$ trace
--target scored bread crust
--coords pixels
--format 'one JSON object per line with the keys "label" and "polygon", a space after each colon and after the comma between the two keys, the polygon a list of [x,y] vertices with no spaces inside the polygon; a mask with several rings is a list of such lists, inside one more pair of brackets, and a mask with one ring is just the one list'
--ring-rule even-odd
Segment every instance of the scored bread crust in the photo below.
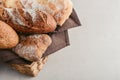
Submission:
{"label": "scored bread crust", "polygon": [[2,3],[0,9],[1,10],[0,12],[1,16],[0,14],[0,20],[2,20],[4,21],[14,28],[16,31],[24,33],[45,33],[52,32],[56,29],[56,25],[61,25],[61,27],[64,23],[69,17],[72,12],[72,6],[73,8],[71,0],[2,0]]}
{"label": "scored bread crust", "polygon": [[[56,24],[57,26],[56,22],[52,16],[46,12],[36,9],[35,9],[32,7],[28,8],[24,7],[22,3],[21,4],[20,0],[3,0],[2,7],[0,7],[0,20],[2,20],[8,24],[16,30],[16,31],[29,34],[30,33],[46,33],[53,32],[56,28]],[[29,5],[30,7],[30,2]],[[26,1],[28,0],[24,0]]]}
{"label": "scored bread crust", "polygon": [[42,59],[36,62],[32,62],[31,64],[11,64],[11,67],[21,73],[27,75],[32,76],[36,77],[34,76],[37,76],[40,71],[40,69],[41,71],[43,67],[47,61],[48,57],[43,57],[45,58],[40,58]]}
{"label": "scored bread crust", "polygon": [[[72,12],[73,5],[71,0],[5,0],[7,4],[4,5],[7,7],[15,7],[13,8],[17,7],[21,8],[22,6],[26,8],[30,8],[31,7],[33,9],[40,9],[38,10],[46,12],[53,16],[57,23],[57,24],[62,26],[66,20],[66,19],[70,18],[69,17]],[[14,4],[18,4],[16,5],[12,5]],[[9,4],[11,3],[13,3],[13,4]],[[20,4],[21,1],[21,6]]]}
{"label": "scored bread crust", "polygon": [[58,25],[62,26],[64,23],[69,17],[72,12],[73,6],[72,1],[70,0],[36,0],[40,3],[38,4],[42,4],[40,5],[45,8],[41,8],[41,10],[45,11],[52,15],[56,21]]}

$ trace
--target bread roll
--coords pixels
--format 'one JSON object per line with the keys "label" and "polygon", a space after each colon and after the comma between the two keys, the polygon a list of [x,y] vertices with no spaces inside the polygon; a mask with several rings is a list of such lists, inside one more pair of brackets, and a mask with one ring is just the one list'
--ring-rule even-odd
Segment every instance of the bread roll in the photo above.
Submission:
{"label": "bread roll", "polygon": [[37,62],[33,62],[30,64],[11,64],[11,67],[16,70],[23,74],[31,76],[37,76],[40,71],[43,67],[47,61],[48,57],[43,57],[45,58],[42,58],[38,61]]}
{"label": "bread roll", "polygon": [[13,51],[21,57],[27,60],[32,61],[36,61],[40,60],[43,54],[51,43],[52,41],[50,37],[48,35],[44,34],[38,35],[40,34],[35,34],[37,35],[31,35],[26,37],[22,37],[22,39],[21,39],[19,44],[14,48],[13,47]]}
{"label": "bread roll", "polygon": [[0,22],[0,49],[7,49],[12,48],[16,46],[18,44],[19,40],[17,33],[8,25],[5,23],[1,21]]}

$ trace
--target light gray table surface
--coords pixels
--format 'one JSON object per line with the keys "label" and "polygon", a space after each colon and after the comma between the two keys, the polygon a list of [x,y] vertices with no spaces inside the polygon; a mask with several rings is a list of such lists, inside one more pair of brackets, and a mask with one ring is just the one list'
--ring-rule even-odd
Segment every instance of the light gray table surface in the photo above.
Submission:
{"label": "light gray table surface", "polygon": [[81,21],[82,25],[82,27],[77,28],[69,30],[71,46],[65,48],[50,56],[47,63],[44,67],[43,69],[38,76],[38,77],[33,78],[22,75],[13,70],[5,65],[0,65],[0,80],[120,80],[120,0],[72,0],[74,4],[74,8],[75,8]]}

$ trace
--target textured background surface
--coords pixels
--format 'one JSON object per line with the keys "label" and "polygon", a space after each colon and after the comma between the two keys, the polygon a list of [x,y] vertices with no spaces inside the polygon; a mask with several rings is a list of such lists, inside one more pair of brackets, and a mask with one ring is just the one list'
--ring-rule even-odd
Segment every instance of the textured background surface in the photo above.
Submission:
{"label": "textured background surface", "polygon": [[4,65],[0,65],[0,80],[120,80],[120,31],[120,0],[73,0],[74,6],[77,11],[78,15],[79,16],[82,23],[82,27],[80,28],[73,29],[69,31],[70,35],[71,46],[68,47],[50,56],[48,61],[41,72],[38,77],[34,78],[28,77],[20,74],[15,71]]}

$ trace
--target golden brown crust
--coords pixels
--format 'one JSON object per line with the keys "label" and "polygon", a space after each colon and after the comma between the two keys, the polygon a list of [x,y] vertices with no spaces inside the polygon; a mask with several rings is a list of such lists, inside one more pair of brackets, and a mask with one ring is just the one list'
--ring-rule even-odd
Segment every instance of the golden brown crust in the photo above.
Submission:
{"label": "golden brown crust", "polygon": [[42,35],[35,34],[37,35],[32,35],[25,37],[22,39],[21,40],[19,44],[14,48],[13,47],[13,51],[21,57],[27,60],[32,61],[36,61],[40,60],[43,54],[51,43],[52,41],[51,39],[48,35],[44,34],[40,34]]}
{"label": "golden brown crust", "polygon": [[[0,12],[1,16],[0,14],[0,20],[2,20],[14,28],[16,31],[24,33],[44,33],[53,32],[56,28],[56,24],[57,26],[56,22],[52,16],[46,12],[38,10],[39,9],[28,8],[30,7],[24,7],[22,3],[20,1],[22,0],[3,0],[2,3],[3,6],[1,7],[0,8],[1,11]],[[30,3],[27,4],[30,6]],[[7,19],[6,17],[7,15]]]}
{"label": "golden brown crust", "polygon": [[20,8],[19,10],[20,13],[21,12],[21,14],[19,13],[19,15],[16,9],[13,9],[13,13],[15,17],[16,15],[16,19],[18,17],[22,22],[21,23],[17,21],[13,22],[11,17],[9,16],[7,11],[5,11],[1,6],[0,11],[0,20],[2,20],[11,26],[17,31],[23,33],[29,34],[30,33],[44,33],[53,32],[54,31],[56,27],[56,23],[52,16],[47,13],[39,11],[37,13],[37,17],[36,21],[33,22],[31,19],[31,17],[27,12],[26,15],[23,15],[22,11]]}
{"label": "golden brown crust", "polygon": [[7,49],[12,48],[18,44],[19,40],[17,33],[8,25],[5,23],[1,21],[0,22],[0,49]]}
{"label": "golden brown crust", "polygon": [[34,77],[38,75],[38,74],[44,65],[47,61],[48,57],[44,57],[46,58],[43,58],[37,62],[33,62],[33,63],[29,65],[27,64],[12,64],[11,67],[16,70],[23,74],[31,76],[35,76]]}
{"label": "golden brown crust", "polygon": [[72,1],[70,0],[36,0],[40,3],[38,4],[41,4],[45,6],[45,11],[51,15],[53,16],[56,21],[58,25],[62,26],[64,23],[69,17],[72,12],[73,6]]}
{"label": "golden brown crust", "polygon": [[[25,33],[29,34],[27,33],[44,33],[53,32],[55,29],[57,24],[59,25],[63,25],[64,23],[69,17],[72,12],[72,8],[73,6],[71,0],[3,0],[2,3],[3,3],[3,7],[0,7],[5,9],[2,9],[3,11],[0,12],[0,14],[2,14],[0,17],[0,19],[4,21],[11,26],[16,30],[19,32]],[[7,18],[4,17],[6,14]],[[3,13],[2,12],[4,12],[4,16]]]}

